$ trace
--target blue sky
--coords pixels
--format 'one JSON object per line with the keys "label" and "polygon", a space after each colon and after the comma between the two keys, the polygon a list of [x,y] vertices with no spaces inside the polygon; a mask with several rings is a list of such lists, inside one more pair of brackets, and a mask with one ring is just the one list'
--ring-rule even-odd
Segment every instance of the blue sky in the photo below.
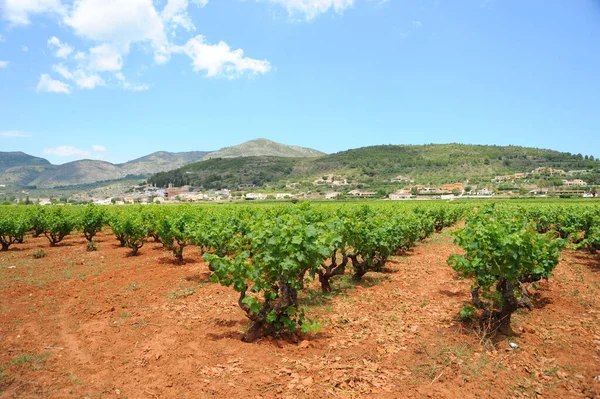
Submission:
{"label": "blue sky", "polygon": [[121,163],[155,151],[213,150],[259,137],[331,152],[375,144],[407,144],[452,142],[532,146],[600,156],[600,1],[578,0],[163,0],[0,0],[0,151],[22,151],[60,163],[82,158],[96,158]]}

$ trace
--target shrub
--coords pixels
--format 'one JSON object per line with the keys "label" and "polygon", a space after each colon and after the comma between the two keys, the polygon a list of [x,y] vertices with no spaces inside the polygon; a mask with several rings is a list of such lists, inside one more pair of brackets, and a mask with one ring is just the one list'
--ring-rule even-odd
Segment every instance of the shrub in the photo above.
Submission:
{"label": "shrub", "polygon": [[106,223],[107,219],[105,210],[98,206],[92,204],[88,204],[80,218],[79,225],[87,241],[91,242],[98,232],[100,232]]}
{"label": "shrub", "polygon": [[312,275],[329,253],[329,249],[323,241],[324,223],[306,223],[301,215],[288,213],[279,215],[268,215],[256,221],[249,234],[251,250],[245,249],[236,254],[221,256],[210,254],[203,255],[214,269],[213,279],[225,286],[231,286],[240,293],[238,304],[252,322],[243,339],[248,343],[266,335],[272,335],[283,330],[294,331],[299,325],[303,331],[314,331],[318,326],[306,318],[298,303],[298,291],[301,287],[304,275],[308,272]]}
{"label": "shrub", "polygon": [[11,245],[17,242],[22,242],[24,235],[29,229],[28,225],[15,215],[7,214],[0,214],[0,237],[1,251],[7,251]]}
{"label": "shrub", "polygon": [[43,220],[44,234],[50,242],[50,246],[55,246],[75,229],[76,222],[71,215],[67,214],[62,207],[53,207],[45,214]]}
{"label": "shrub", "polygon": [[39,259],[43,258],[46,256],[46,252],[42,249],[38,249],[34,251],[32,255],[34,257],[32,258]]}
{"label": "shrub", "polygon": [[142,248],[149,233],[149,227],[145,222],[142,213],[138,209],[130,212],[125,213],[122,217],[121,225],[123,237],[125,241],[125,245],[132,250],[132,255],[137,256],[140,248]]}
{"label": "shrub", "polygon": [[522,299],[529,300],[522,284],[549,278],[558,263],[560,252],[566,242],[561,239],[556,240],[549,234],[538,234],[532,223],[516,214],[504,214],[495,210],[494,206],[470,216],[463,229],[455,233],[455,242],[464,249],[465,255],[452,255],[447,261],[460,276],[474,279],[472,290],[473,304],[476,308],[483,310],[482,320],[491,320],[499,332],[506,335],[512,335],[510,323],[512,314],[518,309]]}
{"label": "shrub", "polygon": [[39,205],[35,205],[32,212],[31,211],[30,220],[31,228],[34,238],[36,238],[43,234],[45,229],[45,217],[47,212],[46,209]]}
{"label": "shrub", "polygon": [[98,247],[96,242],[92,241],[88,241],[86,245],[87,251],[89,252],[96,251]]}
{"label": "shrub", "polygon": [[193,224],[193,214],[188,206],[179,209],[175,212],[163,215],[163,216],[156,225],[156,230],[164,246],[172,251],[174,256],[179,264],[183,263],[183,249],[191,243],[194,235],[191,229]]}

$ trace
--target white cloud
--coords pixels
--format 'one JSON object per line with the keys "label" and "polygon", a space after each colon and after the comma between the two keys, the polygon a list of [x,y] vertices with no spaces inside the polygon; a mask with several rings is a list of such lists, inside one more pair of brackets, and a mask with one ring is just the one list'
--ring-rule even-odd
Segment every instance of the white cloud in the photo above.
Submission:
{"label": "white cloud", "polygon": [[[36,90],[47,92],[70,93],[73,87],[88,89],[106,85],[112,81],[105,73],[119,73],[123,68],[128,54],[134,49],[151,50],[156,64],[166,64],[174,53],[182,53],[191,57],[194,71],[206,71],[206,77],[224,76],[232,79],[245,74],[263,74],[271,70],[271,65],[268,61],[245,57],[242,49],[232,50],[225,41],[212,45],[205,42],[204,36],[196,36],[179,43],[186,43],[180,47],[173,43],[176,34],[191,32],[196,30],[189,13],[190,6],[204,7],[209,0],[0,0],[0,12],[14,24],[28,24],[30,15],[48,13],[60,16],[62,25],[71,28],[73,33],[85,43],[92,43],[89,49],[81,51],[53,36],[47,42],[57,58],[65,59],[64,64],[53,65],[53,70],[61,76],[61,80],[55,80],[48,74],[42,74]],[[315,7],[319,12],[331,9],[341,11],[347,3],[352,4],[354,0],[312,0],[322,4]],[[151,87],[147,84],[133,84],[123,77],[117,83],[124,90],[143,91]],[[306,9],[311,0],[295,0],[301,9]],[[285,0],[267,0],[282,4]],[[165,4],[159,12],[157,4]]]}
{"label": "white cloud", "polygon": [[[168,0],[166,5],[161,14],[161,16],[166,23],[170,23],[174,29],[180,26],[188,31],[195,31],[195,27],[187,12],[189,4],[188,0]],[[204,7],[208,2],[208,0],[193,0],[191,1],[200,7]],[[173,31],[173,36],[175,35],[175,31]]]}
{"label": "white cloud", "polygon": [[78,69],[73,72],[68,69],[65,65],[61,64],[53,65],[53,70],[59,74],[65,79],[73,81],[79,88],[86,89],[92,89],[98,86],[105,86],[106,84],[104,80],[99,76],[95,74],[91,74],[82,69]]}
{"label": "white cloud", "polygon": [[3,42],[5,42],[5,40],[4,36],[0,35],[0,43]]}
{"label": "white cloud", "polygon": [[31,135],[27,133],[19,131],[3,131],[5,132],[0,132],[0,138],[26,138],[31,137]]}
{"label": "white cloud", "polygon": [[70,94],[70,86],[64,82],[52,79],[48,74],[42,74],[38,83],[36,91],[41,92],[48,92],[61,93]]}
{"label": "white cloud", "polygon": [[56,64],[58,65],[53,65],[52,69],[66,79],[71,80],[73,79],[73,75],[69,70],[67,67],[62,64]]}
{"label": "white cloud", "polygon": [[163,10],[161,14],[162,18],[166,21],[170,21],[176,25],[180,25],[189,31],[195,29],[195,27],[187,14],[188,0],[168,0],[167,4]]}
{"label": "white cloud", "polygon": [[88,74],[82,70],[78,70],[75,72],[75,76],[74,80],[78,87],[84,89],[93,89],[99,86],[106,86],[105,82],[100,76],[93,74]]}
{"label": "white cloud", "polygon": [[121,69],[123,65],[123,58],[119,50],[112,45],[108,44],[104,44],[90,49],[90,68],[97,71],[117,71]]}
{"label": "white cloud", "polygon": [[139,92],[142,91],[146,91],[150,89],[150,86],[147,84],[140,84],[136,85],[129,82],[124,82],[123,84],[123,88],[127,90]]}
{"label": "white cloud", "polygon": [[65,145],[67,146],[61,146],[53,148],[44,148],[44,154],[53,155],[61,157],[87,157],[91,154],[89,150],[81,149],[71,146]]}
{"label": "white cloud", "polygon": [[142,84],[136,85],[129,82],[127,80],[123,74],[123,73],[119,72],[115,74],[115,76],[121,83],[122,88],[132,91],[144,91],[149,90],[150,86],[146,84]]}
{"label": "white cloud", "polygon": [[119,46],[123,51],[127,52],[131,43],[148,40],[157,45],[165,44],[166,40],[163,23],[151,0],[75,0],[72,14],[65,18],[64,22],[73,28],[78,36],[101,42],[109,42]]}
{"label": "white cloud", "polygon": [[9,62],[8,61],[4,61],[0,60],[0,69],[6,68],[9,64]]}
{"label": "white cloud", "polygon": [[298,15],[303,15],[306,20],[312,20],[320,14],[333,10],[337,13],[342,13],[347,8],[353,6],[355,0],[256,0],[259,1],[267,1],[271,3],[280,5],[286,8],[289,14],[293,16]]}
{"label": "white cloud", "polygon": [[27,46],[21,46],[21,50],[24,52],[28,52],[29,50]]}
{"label": "white cloud", "polygon": [[99,145],[94,145],[89,149],[83,149],[68,145],[56,147],[50,148],[44,148],[43,153],[50,155],[54,155],[60,157],[71,157],[88,158],[92,157],[100,160],[104,159],[105,154],[108,150],[105,146]]}
{"label": "white cloud", "polygon": [[29,25],[31,15],[44,13],[62,15],[64,14],[65,9],[60,0],[2,0],[1,6],[3,18],[14,25]]}
{"label": "white cloud", "polygon": [[73,47],[65,43],[62,43],[57,37],[53,36],[47,42],[48,47],[55,50],[55,56],[59,58],[66,58],[74,51]]}
{"label": "white cloud", "polygon": [[[163,19],[154,6],[152,0],[75,0],[72,13],[64,19],[65,24],[72,27],[77,35],[101,43],[90,50],[90,68],[99,71],[119,71],[123,65],[124,56],[129,53],[131,45],[135,43],[150,43],[155,53],[155,62],[160,63],[168,62],[168,42]],[[178,15],[183,16],[187,15],[180,4],[174,3],[168,13],[172,18]],[[168,7],[171,2],[180,0],[169,0]],[[82,54],[78,54],[78,58],[82,58]],[[187,0],[184,5],[187,9]]]}
{"label": "white cloud", "polygon": [[216,77],[222,75],[232,78],[238,77],[245,72],[256,74],[260,73],[263,74],[271,70],[271,64],[266,60],[260,60],[244,57],[244,53],[242,49],[232,50],[226,43],[222,41],[215,45],[206,44],[204,36],[200,35],[191,39],[183,46],[175,46],[170,50],[174,53],[181,53],[185,54],[191,58],[194,71],[206,71],[206,77]]}

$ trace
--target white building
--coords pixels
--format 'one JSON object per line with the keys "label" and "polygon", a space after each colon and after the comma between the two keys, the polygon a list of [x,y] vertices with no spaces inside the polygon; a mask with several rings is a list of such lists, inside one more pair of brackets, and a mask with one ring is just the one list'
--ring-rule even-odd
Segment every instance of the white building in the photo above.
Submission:
{"label": "white building", "polygon": [[407,200],[411,199],[411,193],[403,190],[399,190],[389,195],[389,199],[392,200]]}
{"label": "white building", "polygon": [[563,180],[563,185],[570,187],[581,186],[587,186],[587,183],[584,181],[580,179],[575,179],[573,180]]}
{"label": "white building", "polygon": [[262,193],[248,193],[245,195],[245,199],[248,200],[265,200],[267,197],[267,195]]}
{"label": "white building", "polygon": [[476,191],[476,195],[481,196],[490,196],[494,193],[487,188],[485,187]]}
{"label": "white building", "polygon": [[94,204],[97,205],[111,205],[112,203],[112,198],[109,198],[105,199],[101,199],[94,201]]}

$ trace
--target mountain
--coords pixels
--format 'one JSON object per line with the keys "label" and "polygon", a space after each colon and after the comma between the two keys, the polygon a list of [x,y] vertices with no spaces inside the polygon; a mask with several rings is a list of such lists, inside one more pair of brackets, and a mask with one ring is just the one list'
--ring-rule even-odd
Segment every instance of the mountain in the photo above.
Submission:
{"label": "mountain", "polygon": [[87,184],[111,180],[118,180],[130,175],[141,176],[149,176],[155,173],[175,169],[202,158],[210,152],[195,151],[178,153],[164,152],[158,152],[121,164],[116,165],[108,162],[96,160],[80,160],[60,165],[54,165],[42,158],[35,157],[19,152],[0,152],[0,184],[6,184],[20,186],[35,186],[41,188],[49,188]]}
{"label": "mountain", "polygon": [[146,175],[150,173],[154,173],[171,170],[202,159],[211,152],[207,151],[198,151],[174,153],[161,151],[162,152],[156,152],[151,154],[120,165],[118,165],[125,173],[127,175]]}
{"label": "mountain", "polygon": [[[408,145],[384,145],[359,148],[328,155],[312,149],[285,145],[262,139],[257,139],[232,147],[227,147],[214,152],[195,151],[178,153],[158,152],[121,164],[115,164],[94,160],[81,160],[61,165],[53,165],[45,159],[35,157],[19,152],[0,152],[0,183],[18,187],[33,186],[40,188],[63,187],[122,180],[128,177],[149,177],[149,181],[158,186],[191,184],[198,187],[235,189],[241,184],[254,184],[260,187],[266,186],[283,189],[287,183],[299,183],[307,189],[314,189],[313,181],[326,175],[332,175],[366,187],[398,187],[398,184],[390,184],[390,179],[398,175],[408,176],[419,184],[438,184],[469,180],[471,184],[487,184],[496,175],[505,175],[520,172],[530,172],[537,167],[549,167],[565,170],[600,169],[600,163],[592,158],[586,159],[580,154],[573,154],[543,149],[509,146],[448,144]],[[600,173],[581,176],[589,182],[600,181]],[[554,177],[551,185],[561,184],[560,177]]]}
{"label": "mountain", "polygon": [[313,149],[296,146],[285,145],[265,139],[258,138],[235,146],[227,147],[211,153],[206,156],[206,159],[225,158],[232,158],[258,156],[270,156],[292,158],[297,158],[316,157],[325,155],[326,154]]}
{"label": "mountain", "polygon": [[[420,184],[441,184],[468,180],[474,184],[486,184],[497,175],[504,175],[520,172],[530,172],[537,167],[548,167],[567,170],[596,169],[600,171],[600,162],[577,155],[550,150],[512,146],[466,145],[461,144],[430,144],[426,145],[385,145],[360,148],[314,158],[248,157],[233,159],[214,159],[193,163],[177,169],[152,176],[148,181],[158,186],[190,184],[208,189],[224,188],[235,189],[241,184],[252,184],[283,189],[286,183],[298,182],[312,188],[312,181],[326,175],[332,175],[371,187],[393,186],[389,179],[398,175],[408,176]],[[587,176],[595,179],[597,173]]]}
{"label": "mountain", "polygon": [[45,159],[31,156],[21,152],[0,152],[0,184],[5,184],[17,186],[35,186],[39,188],[47,188],[73,186],[123,179],[128,176],[146,177],[160,172],[164,172],[180,168],[188,164],[205,159],[229,158],[260,156],[274,156],[290,158],[301,157],[317,157],[325,154],[312,149],[281,144],[265,139],[256,139],[231,147],[227,147],[214,152],[204,151],[197,151],[173,153],[161,151],[121,164],[114,164],[107,162],[95,160],[80,160],[60,165],[53,165]]}
{"label": "mountain", "polygon": [[8,169],[16,167],[31,166],[51,166],[50,162],[45,159],[36,157],[26,154],[22,152],[0,152],[0,173]]}
{"label": "mountain", "polygon": [[107,180],[113,180],[125,177],[127,175],[117,166],[108,162],[93,160],[80,160],[59,165],[53,165],[42,172],[26,185],[41,187],[56,187],[90,183]]}

